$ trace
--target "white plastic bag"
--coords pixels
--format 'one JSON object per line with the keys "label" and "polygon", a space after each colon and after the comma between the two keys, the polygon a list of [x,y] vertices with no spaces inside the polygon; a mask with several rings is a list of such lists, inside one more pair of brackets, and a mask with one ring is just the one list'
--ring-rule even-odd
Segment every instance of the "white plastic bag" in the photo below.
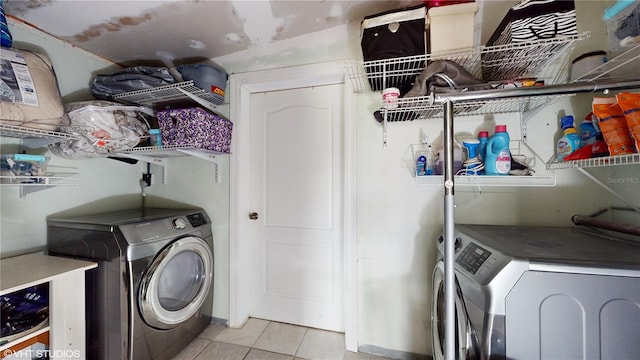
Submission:
{"label": "white plastic bag", "polygon": [[109,156],[137,146],[147,135],[149,127],[147,117],[153,115],[153,111],[144,107],[123,105],[115,102],[97,100],[93,101],[77,102],[65,105],[65,110],[70,122],[68,126],[61,127],[59,131],[75,135],[79,138],[48,145],[53,154],[68,159],[83,159]]}

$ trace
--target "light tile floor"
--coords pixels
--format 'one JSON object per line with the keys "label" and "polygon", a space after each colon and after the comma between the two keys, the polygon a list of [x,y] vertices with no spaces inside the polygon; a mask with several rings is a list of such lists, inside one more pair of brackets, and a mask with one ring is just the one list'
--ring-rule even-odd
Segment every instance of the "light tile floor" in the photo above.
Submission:
{"label": "light tile floor", "polygon": [[300,359],[317,360],[385,360],[385,358],[367,354],[345,351],[344,334],[254,318],[250,318],[242,328],[238,329],[228,328],[220,324],[212,324],[206,329],[180,353],[172,360],[296,360]]}

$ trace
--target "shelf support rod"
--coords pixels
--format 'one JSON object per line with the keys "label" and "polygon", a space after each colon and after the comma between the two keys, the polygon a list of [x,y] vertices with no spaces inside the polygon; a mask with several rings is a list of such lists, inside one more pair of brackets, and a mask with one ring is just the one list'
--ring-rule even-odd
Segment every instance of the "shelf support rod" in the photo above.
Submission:
{"label": "shelf support rod", "polygon": [[589,82],[579,82],[566,84],[543,86],[535,86],[512,89],[500,89],[476,91],[454,93],[438,94],[435,95],[435,102],[439,103],[443,103],[448,100],[454,102],[460,101],[489,100],[504,98],[568,94],[592,92],[606,92],[610,90],[631,89],[635,89],[640,88],[640,79],[626,81],[601,83]]}
{"label": "shelf support rod", "polygon": [[456,293],[454,261],[455,251],[455,217],[453,155],[453,140],[454,136],[453,121],[453,103],[450,101],[445,101],[443,105],[444,115],[444,225],[444,234],[445,252],[444,256],[445,276],[445,345],[444,353],[446,360],[455,360],[455,341],[456,337],[455,330],[455,299]]}
{"label": "shelf support rod", "polygon": [[383,121],[382,125],[383,129],[383,149],[386,149],[387,147],[388,137],[387,130],[388,132],[387,122],[388,114],[386,110],[383,110]]}
{"label": "shelf support rod", "polygon": [[639,213],[640,213],[640,208],[630,202],[601,181],[585,170],[585,169],[581,168],[577,168],[577,171],[578,170],[582,173],[588,178],[600,186],[620,200],[629,206],[634,210]]}
{"label": "shelf support rod", "polygon": [[214,155],[209,153],[185,149],[176,149],[177,151],[211,162],[215,165],[215,183],[221,183],[221,177],[219,169],[219,162],[218,158]]}
{"label": "shelf support rod", "polygon": [[158,165],[162,167],[162,184],[166,184],[166,180],[167,174],[166,175],[168,163],[166,159],[149,156],[141,155],[143,154],[123,153],[119,153],[118,156],[126,157],[137,160],[149,163],[150,164]]}

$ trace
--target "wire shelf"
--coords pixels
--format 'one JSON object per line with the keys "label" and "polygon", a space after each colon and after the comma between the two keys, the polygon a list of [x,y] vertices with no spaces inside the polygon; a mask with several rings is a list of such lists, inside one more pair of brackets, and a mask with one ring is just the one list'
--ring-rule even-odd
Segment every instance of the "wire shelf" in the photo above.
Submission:
{"label": "wire shelf", "polygon": [[555,161],[547,164],[546,168],[549,170],[553,170],[577,168],[586,168],[605,167],[617,165],[623,165],[640,164],[640,154],[637,153],[633,154],[629,154],[613,156],[593,158],[579,160],[565,161]]}
{"label": "wire shelf", "polygon": [[125,154],[143,154],[150,157],[178,157],[185,156],[185,152],[195,152],[210,155],[229,155],[229,153],[219,152],[206,149],[200,148],[193,144],[181,144],[177,145],[164,145],[160,147],[154,146],[140,147],[136,147],[124,150],[120,153]]}
{"label": "wire shelf", "polygon": [[606,62],[576,79],[572,82],[597,81],[611,81],[624,80],[632,78],[640,78],[640,66],[634,66],[640,59],[640,43],[625,52]]}
{"label": "wire shelf", "polygon": [[[518,176],[489,176],[485,175],[475,176],[465,176],[455,175],[454,180],[456,185],[469,186],[476,186],[480,187],[489,186],[507,186],[511,187],[516,186],[555,186],[556,182],[556,177],[552,175]],[[433,175],[431,176],[418,176],[415,183],[422,185],[442,185],[445,177],[441,175]]]}
{"label": "wire shelf", "polygon": [[[454,116],[472,116],[476,115],[501,113],[522,112],[530,110],[542,105],[544,105],[572,95],[553,95],[551,96],[521,97],[501,99],[466,101],[457,102],[453,108]],[[386,112],[388,122],[396,122],[429,119],[442,119],[444,115],[442,104],[432,104],[430,97],[417,97],[413,98],[400,98],[398,102],[398,108],[394,109],[380,109],[383,117]]]}
{"label": "wire shelf", "polygon": [[[474,76],[488,82],[510,80],[521,77],[534,77],[545,80],[546,84],[555,84],[559,80],[557,75],[544,73],[551,63],[567,57],[571,47],[575,42],[589,37],[589,32],[581,34],[534,41],[495,46],[478,46],[468,50],[429,54],[408,57],[360,62],[354,61],[345,64],[347,76],[351,81],[356,93],[361,93],[381,90],[387,87],[405,87],[412,82],[415,77],[422,72],[429,62],[435,60],[449,60],[457,63]],[[557,70],[561,67],[553,68]]]}
{"label": "wire shelf", "polygon": [[497,81],[508,80],[523,77],[533,77],[545,80],[546,85],[555,84],[559,81],[557,74],[549,74],[549,69],[552,68],[556,72],[560,71],[561,67],[549,67],[550,63],[557,62],[564,63],[574,43],[589,37],[589,32],[567,36],[561,36],[549,39],[543,39],[531,42],[513,43],[502,45],[486,47],[482,47],[478,50],[481,54],[482,60],[482,78],[486,81]]}
{"label": "wire shelf", "polygon": [[188,81],[147,89],[133,91],[116,95],[112,98],[117,101],[133,103],[151,107],[156,104],[179,100],[187,100],[190,98],[183,93],[180,89],[198,97],[204,99],[213,104],[219,105],[223,102],[211,93],[195,86],[192,81]]}
{"label": "wire shelf", "polygon": [[354,83],[354,88],[356,92],[367,92],[371,90],[377,91],[389,87],[407,88],[407,84],[411,84],[417,75],[422,72],[429,61],[440,60],[450,60],[462,66],[475,77],[479,78],[481,74],[480,61],[480,54],[471,50],[465,50],[456,52],[422,55],[407,57],[363,62],[361,65],[354,63],[347,67],[347,72],[348,76]]}
{"label": "wire shelf", "polygon": [[32,193],[58,186],[76,186],[78,181],[77,172],[67,172],[71,169],[76,170],[73,168],[62,166],[48,165],[49,169],[53,168],[54,170],[43,175],[21,176],[16,176],[4,175],[0,176],[0,187],[13,186],[19,186],[20,190],[20,197],[23,198]]}
{"label": "wire shelf", "polygon": [[16,185],[25,186],[36,186],[53,185],[57,186],[62,185],[77,185],[76,183],[72,183],[69,181],[77,181],[76,174],[74,173],[63,174],[59,173],[51,173],[41,176],[0,176],[1,181],[0,184],[2,186]]}
{"label": "wire shelf", "polygon": [[71,134],[58,132],[25,127],[17,126],[6,124],[0,124],[0,136],[4,136],[9,137],[26,139],[27,138],[52,139],[77,139],[77,136]]}

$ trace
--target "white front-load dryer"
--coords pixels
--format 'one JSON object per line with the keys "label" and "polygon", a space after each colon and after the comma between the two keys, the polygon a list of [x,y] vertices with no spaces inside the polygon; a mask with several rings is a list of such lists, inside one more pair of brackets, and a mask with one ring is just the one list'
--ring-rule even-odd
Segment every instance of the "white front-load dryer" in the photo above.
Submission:
{"label": "white front-load dryer", "polygon": [[87,335],[87,353],[90,360],[170,360],[211,323],[213,303],[213,242],[210,221],[203,209],[170,209],[146,208],[72,217],[52,217],[48,219],[48,254],[92,260],[98,262],[98,267],[88,274],[86,283]]}
{"label": "white front-load dryer", "polygon": [[[637,336],[640,332],[640,239],[624,238],[597,230],[565,227],[475,225],[457,224],[455,233],[456,323],[456,359],[640,359],[640,343]],[[443,264],[439,262],[433,272],[434,288],[432,320],[434,359],[442,359],[444,345],[444,293],[440,291],[444,278]]]}

